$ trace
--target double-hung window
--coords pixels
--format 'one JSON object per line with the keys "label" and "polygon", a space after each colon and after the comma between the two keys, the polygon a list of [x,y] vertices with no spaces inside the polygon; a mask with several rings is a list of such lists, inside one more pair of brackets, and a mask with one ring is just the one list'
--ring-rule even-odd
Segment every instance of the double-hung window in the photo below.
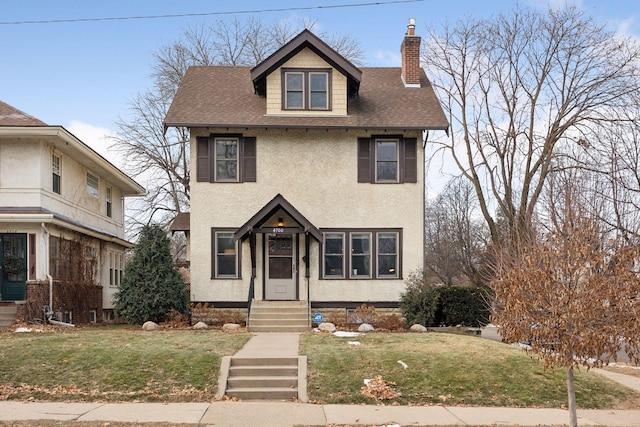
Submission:
{"label": "double-hung window", "polygon": [[358,277],[362,278],[371,277],[371,233],[351,233],[350,237],[351,261],[351,277]]}
{"label": "double-hung window", "polygon": [[380,279],[401,278],[401,229],[378,229],[328,230],[323,233],[323,247],[322,252],[323,264],[322,277],[326,279]]}
{"label": "double-hung window", "polygon": [[398,233],[394,232],[379,232],[377,235],[377,273],[378,277],[389,277],[393,278],[398,277],[397,271],[398,255]]}
{"label": "double-hung window", "polygon": [[106,191],[106,214],[108,217],[112,217],[112,188],[107,186]]}
{"label": "double-hung window", "polygon": [[396,139],[385,139],[381,140],[376,140],[375,145],[375,182],[398,182],[399,171],[398,170],[398,165],[399,141]]}
{"label": "double-hung window", "polygon": [[212,232],[213,247],[212,278],[235,278],[240,277],[239,272],[239,257],[238,252],[239,244],[234,238],[234,231],[218,230],[213,229]]}
{"label": "double-hung window", "polygon": [[304,109],[305,102],[304,95],[304,72],[285,72],[285,109]]}
{"label": "double-hung window", "polygon": [[329,85],[327,72],[309,72],[309,109],[315,110],[317,109],[322,110],[326,110],[329,108],[328,99],[329,99],[328,90]]}
{"label": "double-hung window", "polygon": [[283,69],[282,80],[283,93],[282,94],[283,103],[282,108],[285,110],[331,110],[330,93],[331,69],[326,69],[311,70],[303,69]]}
{"label": "double-hung window", "polygon": [[58,194],[61,194],[61,158],[53,153],[52,155],[52,191]]}
{"label": "double-hung window", "polygon": [[214,134],[207,137],[198,136],[196,146],[197,158],[195,175],[197,182],[218,182],[223,183],[256,182],[256,138],[244,136],[240,134]]}
{"label": "double-hung window", "polygon": [[98,177],[95,176],[90,173],[87,172],[86,177],[86,189],[87,193],[94,197],[98,197],[99,195],[99,181]]}
{"label": "double-hung window", "polygon": [[388,136],[373,136],[369,138],[358,138],[357,173],[358,183],[390,184],[401,183],[416,183],[418,174],[418,150],[416,138],[406,138],[400,135],[396,136]]}
{"label": "double-hung window", "polygon": [[124,266],[123,255],[121,252],[109,251],[109,263],[110,267],[109,274],[110,279],[109,282],[110,286],[115,287],[119,287],[123,277],[124,273]]}
{"label": "double-hung window", "polygon": [[324,277],[331,277],[340,278],[344,277],[345,260],[344,259],[344,233],[326,233],[324,236]]}
{"label": "double-hung window", "polygon": [[238,138],[219,137],[221,138],[215,138],[215,181],[220,182],[233,182],[238,181]]}

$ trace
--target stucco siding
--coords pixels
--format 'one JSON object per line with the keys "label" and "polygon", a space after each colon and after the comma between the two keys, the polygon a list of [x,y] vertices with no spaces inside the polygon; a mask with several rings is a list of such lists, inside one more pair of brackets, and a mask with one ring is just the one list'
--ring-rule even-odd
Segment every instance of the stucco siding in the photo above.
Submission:
{"label": "stucco siding", "polygon": [[[42,207],[118,236],[124,238],[122,195],[121,190],[104,179],[98,171],[91,170],[64,153],[56,152],[61,158],[61,193],[57,194],[52,191],[51,164],[49,150],[44,146],[42,157],[48,160],[43,162],[43,176],[47,177],[44,182],[43,188]],[[87,192],[87,172],[98,179],[98,193],[97,197]],[[106,199],[107,187],[112,188],[112,216],[108,217],[106,213]]]}
{"label": "stucco siding", "polygon": [[[124,239],[124,216],[121,190],[101,177],[100,173],[89,169],[61,151],[53,149],[53,144],[43,140],[2,138],[0,142],[0,206],[9,207],[40,207],[120,237]],[[52,152],[61,158],[61,194],[54,193],[52,185]],[[99,179],[99,193],[97,198],[87,192],[86,181],[87,171]],[[106,194],[108,185],[112,190],[112,217],[106,216]]]}
{"label": "stucco siding", "polygon": [[[368,131],[322,130],[276,130],[212,129],[205,130],[192,129],[192,164],[196,164],[195,138],[213,133],[240,133],[257,138],[257,183],[217,183],[191,182],[191,279],[192,299],[196,301],[246,301],[251,268],[248,241],[243,242],[242,265],[242,280],[211,280],[211,227],[239,228],[279,193],[317,228],[366,229],[396,228],[402,230],[402,278],[387,280],[320,280],[320,260],[319,243],[312,241],[309,260],[311,268],[310,289],[311,300],[320,301],[397,301],[404,288],[403,280],[411,271],[423,265],[423,152],[419,132],[403,135],[418,138],[418,183],[374,184],[357,182],[357,137],[371,137]],[[298,271],[300,299],[306,300],[306,284],[304,274],[304,264],[300,261]],[[262,239],[257,243],[257,285],[262,284]],[[300,235],[299,260],[304,254],[304,235]],[[256,287],[256,297],[261,298],[261,288]]]}
{"label": "stucco siding", "polygon": [[31,189],[40,189],[41,175],[41,161],[37,145],[27,143],[18,139],[2,139],[0,146],[0,189],[4,192],[9,192],[13,193]]}

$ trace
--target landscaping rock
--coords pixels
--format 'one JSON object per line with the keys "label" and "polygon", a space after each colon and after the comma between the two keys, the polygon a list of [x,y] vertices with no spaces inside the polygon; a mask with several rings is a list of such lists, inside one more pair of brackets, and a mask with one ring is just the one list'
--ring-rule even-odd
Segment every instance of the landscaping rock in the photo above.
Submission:
{"label": "landscaping rock", "polygon": [[426,332],[427,330],[427,328],[422,325],[418,324],[415,324],[410,327],[410,331],[415,332]]}
{"label": "landscaping rock", "polygon": [[241,325],[233,323],[227,323],[223,325],[222,330],[228,332],[236,331],[240,329],[241,327]]}
{"label": "landscaping rock", "polygon": [[208,325],[205,323],[200,321],[191,327],[195,330],[201,330],[208,329]]}
{"label": "landscaping rock", "polygon": [[142,325],[142,329],[146,331],[150,331],[157,330],[159,327],[160,326],[156,323],[152,321],[147,321]]}
{"label": "landscaping rock", "polygon": [[373,326],[367,323],[364,323],[360,325],[358,329],[359,332],[371,332],[375,330]]}
{"label": "landscaping rock", "polygon": [[328,332],[332,333],[336,331],[336,328],[334,324],[329,322],[324,322],[319,324],[318,329],[319,330],[323,332]]}

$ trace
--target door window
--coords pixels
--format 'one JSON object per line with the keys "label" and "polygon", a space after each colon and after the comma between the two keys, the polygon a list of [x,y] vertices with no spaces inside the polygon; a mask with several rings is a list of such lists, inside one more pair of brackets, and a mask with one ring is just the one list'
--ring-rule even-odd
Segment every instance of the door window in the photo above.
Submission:
{"label": "door window", "polygon": [[293,254],[292,239],[292,235],[278,235],[269,237],[269,279],[289,279],[293,277],[293,267],[292,258]]}

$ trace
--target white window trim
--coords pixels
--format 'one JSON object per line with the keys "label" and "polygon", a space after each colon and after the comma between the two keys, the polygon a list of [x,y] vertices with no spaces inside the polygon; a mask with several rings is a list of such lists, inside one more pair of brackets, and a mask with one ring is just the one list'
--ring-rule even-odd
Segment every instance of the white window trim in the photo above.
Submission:
{"label": "white window trim", "polygon": [[113,217],[113,213],[112,192],[112,187],[108,186],[106,188],[106,194],[105,198],[106,206],[106,215],[111,218]]}
{"label": "white window trim", "polygon": [[[61,178],[61,157],[57,155],[52,153],[52,191],[57,194],[61,194],[61,185],[62,187]],[[53,180],[53,175],[57,176],[58,178],[58,186],[59,184],[58,192],[55,191]]]}
{"label": "white window trim", "polygon": [[124,274],[124,254],[120,252],[113,251],[109,251],[109,286],[117,289],[120,285]]}
{"label": "white window trim", "polygon": [[[88,194],[94,197],[98,198],[99,196],[99,177],[98,177],[94,175],[87,171],[86,176],[86,190]],[[93,185],[95,180],[95,186]]]}

